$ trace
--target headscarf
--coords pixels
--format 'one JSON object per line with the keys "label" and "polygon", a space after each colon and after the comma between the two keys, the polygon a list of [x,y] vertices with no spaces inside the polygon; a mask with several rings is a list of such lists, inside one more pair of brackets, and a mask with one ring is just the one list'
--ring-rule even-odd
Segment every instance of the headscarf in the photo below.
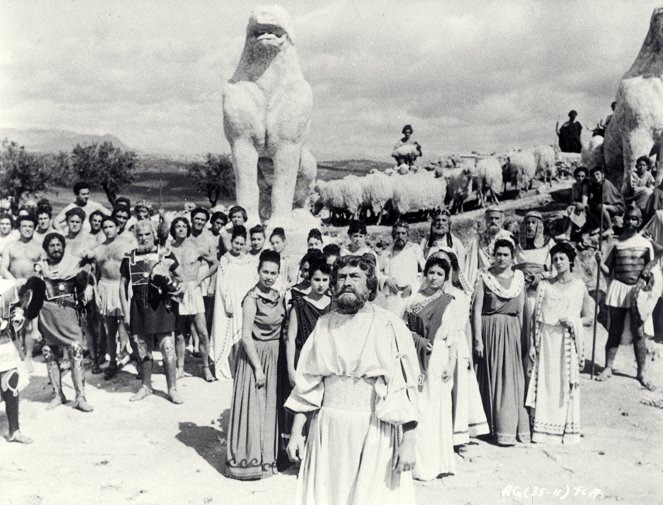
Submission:
{"label": "headscarf", "polygon": [[[537,249],[542,247],[545,245],[544,226],[543,216],[540,212],[534,211],[529,211],[520,224],[519,235],[519,241],[521,249]],[[528,239],[527,234],[526,223],[529,218],[533,218],[537,220],[537,226],[534,238],[532,239]]]}
{"label": "headscarf", "polygon": [[453,273],[451,277],[452,283],[455,287],[462,289],[467,295],[471,295],[472,291],[473,291],[460,268],[459,262],[455,251],[449,247],[444,246],[440,246],[432,249],[430,252],[428,257],[442,257],[446,256],[449,258]]}

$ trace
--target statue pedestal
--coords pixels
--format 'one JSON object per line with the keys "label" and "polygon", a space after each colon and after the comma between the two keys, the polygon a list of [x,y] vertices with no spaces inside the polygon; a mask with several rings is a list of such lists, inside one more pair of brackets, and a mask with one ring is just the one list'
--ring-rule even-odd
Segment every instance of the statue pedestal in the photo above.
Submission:
{"label": "statue pedestal", "polygon": [[290,255],[298,260],[308,251],[307,240],[310,229],[315,228],[321,229],[321,219],[314,217],[307,209],[294,209],[292,212],[292,219],[287,222],[268,222],[266,230],[268,239],[275,227],[282,227],[285,232],[287,244],[286,249]]}

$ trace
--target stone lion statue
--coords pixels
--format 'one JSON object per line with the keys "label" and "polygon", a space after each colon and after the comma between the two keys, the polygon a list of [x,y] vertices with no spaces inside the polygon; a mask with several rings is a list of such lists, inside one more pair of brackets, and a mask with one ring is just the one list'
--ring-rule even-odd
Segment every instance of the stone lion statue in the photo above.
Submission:
{"label": "stone lion statue", "polygon": [[634,168],[636,159],[640,156],[649,154],[654,144],[660,137],[663,132],[663,6],[654,10],[651,18],[649,30],[639,53],[631,67],[624,75],[620,83],[616,99],[617,105],[613,116],[607,128],[603,145],[607,176],[624,190],[630,190],[630,171]]}
{"label": "stone lion statue", "polygon": [[261,217],[268,218],[279,226],[287,226],[292,220],[293,203],[301,207],[312,189],[317,168],[315,158],[303,147],[308,135],[312,105],[312,89],[301,72],[295,47],[295,36],[290,17],[284,9],[276,5],[256,7],[248,22],[245,45],[240,60],[233,76],[224,87],[223,94],[224,133],[230,144],[236,181],[237,202],[247,210],[250,221],[256,221],[260,211]]}

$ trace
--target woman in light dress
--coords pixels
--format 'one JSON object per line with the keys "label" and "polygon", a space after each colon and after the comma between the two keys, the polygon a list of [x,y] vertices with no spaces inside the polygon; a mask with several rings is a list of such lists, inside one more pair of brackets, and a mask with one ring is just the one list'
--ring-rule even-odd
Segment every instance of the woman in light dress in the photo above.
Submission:
{"label": "woman in light dress", "polygon": [[444,293],[443,288],[445,282],[449,277],[451,266],[446,258],[432,256],[427,260],[424,270],[425,281],[419,291],[412,296],[405,312],[404,319],[412,334],[417,351],[421,373],[418,380],[416,399],[419,421],[416,433],[416,457],[417,463],[413,471],[413,478],[420,480],[431,480],[441,475],[452,474],[456,471],[453,444],[452,400],[451,395],[459,339],[464,339],[465,324],[462,318],[456,317],[460,308],[454,297]]}
{"label": "woman in light dress", "polygon": [[446,246],[432,248],[429,253],[431,257],[435,256],[447,259],[451,266],[451,272],[443,287],[444,292],[453,296],[460,309],[453,316],[459,319],[458,323],[464,327],[464,338],[459,338],[457,345],[457,361],[453,381],[452,396],[453,418],[453,442],[459,454],[463,454],[465,445],[470,443],[470,437],[477,437],[490,432],[484,411],[472,359],[472,335],[470,321],[472,296],[473,292],[464,275],[455,250]]}
{"label": "woman in light dress", "polygon": [[231,379],[234,368],[234,358],[236,351],[236,345],[241,338],[242,322],[242,315],[241,304],[246,294],[255,284],[257,280],[257,259],[246,253],[247,243],[247,233],[244,226],[240,225],[233,228],[230,251],[223,255],[219,263],[215,299],[215,305],[210,350],[210,355],[214,361],[216,377],[220,379]]}
{"label": "woman in light dress", "polygon": [[551,250],[552,262],[558,275],[548,280],[542,280],[538,285],[530,338],[530,359],[532,363],[532,371],[525,405],[532,408],[533,416],[532,440],[537,443],[564,444],[580,442],[580,396],[579,391],[580,371],[584,363],[583,348],[583,323],[589,324],[592,315],[591,300],[584,282],[572,274],[575,252],[571,244],[562,242],[555,245]]}

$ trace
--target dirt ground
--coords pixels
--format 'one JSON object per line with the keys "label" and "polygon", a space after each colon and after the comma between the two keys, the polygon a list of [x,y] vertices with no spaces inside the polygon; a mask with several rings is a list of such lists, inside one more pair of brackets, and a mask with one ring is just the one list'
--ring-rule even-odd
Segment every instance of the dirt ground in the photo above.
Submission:
{"label": "dirt ground", "polygon": [[[44,365],[39,357],[28,387],[21,393],[21,430],[36,441],[30,447],[0,441],[0,505],[143,504],[263,504],[278,505],[292,503],[296,484],[295,470],[258,482],[239,482],[224,477],[225,446],[232,382],[205,383],[198,375],[198,363],[189,358],[189,376],[180,381],[179,388],[186,402],[176,407],[165,399],[165,377],[161,374],[154,375],[155,395],[139,403],[129,403],[129,397],[139,384],[131,364],[113,381],[104,381],[102,377],[88,374],[87,397],[96,410],[89,414],[79,413],[69,404],[48,412],[44,409],[51,396]],[[634,380],[635,366],[632,349],[623,346],[617,359],[617,374],[607,384],[590,381],[587,369],[581,380],[582,443],[574,446],[544,446],[529,443],[503,449],[481,439],[472,444],[464,460],[457,456],[458,475],[416,485],[418,505],[578,504],[615,503],[630,505],[657,503],[663,491],[663,438],[663,409],[643,405],[642,399],[663,399],[663,393],[648,393]],[[519,207],[555,210],[558,206],[551,195],[533,192],[523,201],[504,202],[508,212],[520,212]],[[454,230],[461,233],[480,219],[482,211],[476,210],[454,218]],[[650,363],[653,378],[663,388],[663,360]],[[602,364],[606,330],[599,326],[596,361]],[[73,400],[70,375],[65,378],[65,395]],[[4,410],[0,409],[0,432],[6,433],[7,425]],[[388,234],[387,228],[370,227],[369,235]],[[586,328],[585,347],[591,350],[592,328]],[[427,223],[415,225],[418,234],[427,230]]]}
{"label": "dirt ground", "polygon": [[[138,403],[129,403],[129,397],[138,384],[131,364],[114,381],[104,381],[102,377],[88,374],[87,397],[96,410],[88,415],[74,410],[71,403],[51,411],[44,410],[51,395],[44,364],[39,360],[28,387],[22,392],[21,423],[23,432],[34,438],[34,445],[25,446],[0,440],[0,505],[136,504],[291,504],[297,480],[294,470],[258,482],[239,482],[224,477],[225,441],[232,387],[230,382],[205,383],[197,376],[185,377],[178,385],[186,401],[178,407],[165,400],[165,377],[161,374],[155,376],[156,395]],[[653,503],[663,490],[662,471],[663,440],[660,435],[663,424],[663,410],[639,403],[646,398],[661,398],[661,393],[647,393],[633,378],[635,371],[632,349],[623,347],[617,360],[618,374],[605,384],[591,381],[584,373],[581,388],[583,440],[576,446],[544,446],[526,443],[512,448],[500,448],[482,440],[472,444],[465,459],[458,457],[458,475],[416,485],[418,505],[568,504],[617,503],[632,505]],[[650,364],[656,383],[663,385],[663,364],[660,360]],[[599,332],[597,361],[606,338],[602,327]],[[69,374],[65,380],[65,395],[74,399]],[[586,347],[591,348],[592,328],[586,328]],[[6,432],[6,417],[0,413],[0,431]],[[190,372],[196,373],[196,364],[191,359]]]}

